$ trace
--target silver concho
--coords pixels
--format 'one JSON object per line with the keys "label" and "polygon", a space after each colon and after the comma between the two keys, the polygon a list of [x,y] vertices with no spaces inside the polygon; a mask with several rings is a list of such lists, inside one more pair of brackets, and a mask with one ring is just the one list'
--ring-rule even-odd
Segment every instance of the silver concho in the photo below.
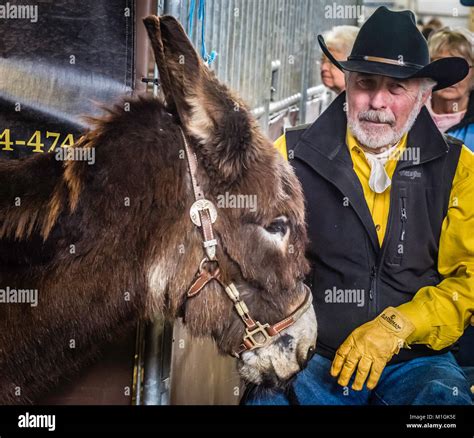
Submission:
{"label": "silver concho", "polygon": [[208,209],[210,214],[211,224],[215,222],[217,218],[217,212],[216,208],[212,202],[206,199],[201,199],[194,202],[190,209],[190,217],[193,223],[197,226],[201,227],[201,221],[200,217],[199,212],[203,210]]}

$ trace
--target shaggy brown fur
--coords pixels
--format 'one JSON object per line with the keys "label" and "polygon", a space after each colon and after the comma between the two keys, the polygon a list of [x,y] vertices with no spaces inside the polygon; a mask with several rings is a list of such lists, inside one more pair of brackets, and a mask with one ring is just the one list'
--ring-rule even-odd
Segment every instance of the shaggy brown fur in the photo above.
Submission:
{"label": "shaggy brown fur", "polygon": [[[118,332],[130,329],[140,317],[149,317],[161,311],[175,318],[184,303],[184,297],[203,255],[202,236],[189,219],[189,207],[194,201],[179,125],[185,129],[196,152],[200,167],[198,176],[206,196],[217,204],[217,195],[226,193],[256,195],[257,211],[244,208],[219,208],[215,229],[219,243],[217,255],[225,280],[234,281],[241,291],[254,317],[263,321],[276,322],[288,314],[290,308],[302,300],[300,282],[308,268],[304,253],[306,241],[303,198],[299,184],[291,169],[262,135],[245,107],[202,64],[178,23],[170,17],[153,17],[145,20],[154,47],[167,106],[161,99],[140,97],[129,102],[129,112],[122,103],[112,108],[75,147],[95,148],[95,166],[79,161],[57,162],[54,154],[37,155],[18,161],[0,161],[0,288],[38,289],[39,302],[37,308],[26,304],[0,304],[0,403],[26,403],[53,387],[62,376],[70,375],[94,358],[103,343],[114,338]],[[200,295],[186,304],[185,321],[191,332],[198,336],[213,336],[222,352],[229,352],[241,343],[243,326],[222,290],[211,282]],[[289,238],[281,247],[268,238],[266,228],[282,214],[289,219]]]}

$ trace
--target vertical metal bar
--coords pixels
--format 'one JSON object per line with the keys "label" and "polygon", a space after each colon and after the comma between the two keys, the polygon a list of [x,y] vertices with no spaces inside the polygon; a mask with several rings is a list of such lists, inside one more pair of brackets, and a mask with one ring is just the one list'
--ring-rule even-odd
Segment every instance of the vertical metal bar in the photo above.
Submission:
{"label": "vertical metal bar", "polygon": [[238,5],[237,5],[239,17],[237,24],[238,41],[237,48],[237,52],[234,65],[235,65],[236,76],[235,85],[235,89],[241,94],[243,90],[242,85],[242,78],[241,74],[244,60],[243,53],[244,55],[245,41],[245,20],[246,0],[238,0]]}
{"label": "vertical metal bar", "polygon": [[[307,92],[309,87],[309,58],[310,34],[307,32],[303,32],[303,57],[301,77],[301,98],[300,103],[299,122],[302,124],[306,123],[306,115],[307,111],[306,109],[308,98]],[[304,7],[305,7],[305,15],[302,19],[304,23],[304,29],[308,29],[309,25],[309,18],[310,6],[308,0],[306,0]]]}
{"label": "vertical metal bar", "polygon": [[144,366],[145,346],[145,333],[146,323],[143,321],[139,321],[137,328],[136,336],[134,366],[133,386],[132,399],[132,404],[137,405],[141,405],[143,400],[142,396],[143,390],[143,370]]}
{"label": "vertical metal bar", "polygon": [[285,72],[283,64],[286,63],[283,54],[283,42],[285,37],[285,33],[283,28],[284,20],[284,0],[278,0],[278,12],[277,29],[278,33],[277,36],[277,43],[276,45],[277,49],[274,56],[274,59],[280,59],[280,65],[279,80],[277,86],[277,95],[280,98],[285,97],[283,88],[285,79],[284,72]]}
{"label": "vertical metal bar", "polygon": [[162,355],[162,341],[161,336],[163,329],[163,322],[155,321],[147,326],[146,333],[146,351],[144,365],[144,378],[143,405],[157,405],[161,404],[161,368],[160,359]]}
{"label": "vertical metal bar", "polygon": [[230,68],[229,83],[232,89],[236,89],[236,77],[235,73],[236,61],[236,55],[238,51],[237,45],[238,37],[238,29],[240,21],[240,18],[237,12],[238,11],[237,4],[237,0],[228,0],[232,6],[230,12],[231,22],[230,20],[231,25],[230,27],[232,30],[230,42],[230,56],[229,60]]}
{"label": "vertical metal bar", "polygon": [[157,319],[149,324],[146,330],[146,342],[147,346],[146,350],[144,366],[143,393],[143,399],[142,404],[147,405],[164,405],[169,404],[170,381],[171,365],[172,339],[172,327],[169,323],[161,319]]}
{"label": "vertical metal bar", "polygon": [[225,13],[226,7],[221,4],[219,19],[220,26],[219,27],[219,50],[218,55],[219,53],[218,75],[221,81],[225,81],[225,67],[228,61],[226,55],[226,45],[225,45],[227,29],[227,24],[225,20]]}
{"label": "vertical metal bar", "polygon": [[[232,13],[231,8],[225,7],[223,9],[224,12],[223,23],[225,23],[225,37],[224,41],[225,47],[225,52],[224,54],[225,58],[224,69],[224,73],[222,79],[225,83],[229,84],[229,65],[231,61],[230,54],[231,37],[230,32],[231,15]],[[232,4],[232,0],[229,0],[229,3]]]}
{"label": "vertical metal bar", "polygon": [[266,4],[266,0],[261,0],[258,2],[259,6],[257,26],[258,31],[257,36],[257,50],[256,71],[256,75],[255,79],[260,82],[260,86],[257,90],[257,94],[259,99],[259,104],[264,106],[265,102],[265,92],[261,79],[264,73],[264,49],[263,44],[264,36],[263,31],[264,15]]}
{"label": "vertical metal bar", "polygon": [[211,46],[211,50],[216,50],[217,56],[214,62],[211,67],[218,75],[218,67],[221,60],[219,55],[220,51],[219,42],[220,42],[219,38],[220,24],[220,14],[221,0],[212,0],[211,6],[212,19],[211,17],[212,25],[212,31],[210,35]]}
{"label": "vertical metal bar", "polygon": [[164,0],[163,6],[163,10],[164,14],[169,15],[171,15],[178,18],[180,17],[181,8],[182,4],[182,0]]}
{"label": "vertical metal bar", "polygon": [[243,38],[244,43],[242,52],[240,80],[239,90],[243,95],[248,103],[251,96],[250,89],[249,73],[250,61],[249,57],[250,45],[252,44],[251,37],[251,0],[244,0],[243,2],[245,10],[243,14],[243,24],[242,28]]}
{"label": "vertical metal bar", "polygon": [[284,46],[283,45],[284,61],[284,73],[285,71],[284,80],[284,96],[289,96],[289,89],[290,91],[289,85],[290,71],[289,56],[290,52],[289,48],[290,40],[292,37],[289,27],[290,17],[289,4],[290,6],[290,0],[285,0],[285,7],[284,28],[285,36],[283,40]]}
{"label": "vertical metal bar", "polygon": [[257,5],[253,0],[252,5],[251,21],[250,36],[250,47],[247,54],[248,60],[248,71],[246,85],[250,100],[251,107],[255,108],[260,104],[257,91],[258,87],[256,64],[257,62],[257,27],[259,8],[257,1]]}
{"label": "vertical metal bar", "polygon": [[300,47],[301,43],[298,37],[299,37],[296,23],[298,11],[298,7],[297,0],[292,0],[291,15],[291,30],[293,37],[293,51],[295,58],[295,62],[293,65],[293,71],[291,87],[291,94],[294,94],[299,91],[300,80],[300,76],[298,73],[301,68],[301,54]]}
{"label": "vertical metal bar", "polygon": [[222,66],[225,61],[222,57],[222,37],[221,37],[223,25],[221,20],[222,16],[222,8],[223,8],[221,0],[213,0],[213,18],[216,22],[216,26],[213,35],[213,49],[216,51],[217,55],[216,59],[213,65],[213,69],[217,77],[220,78],[221,76]]}
{"label": "vertical metal bar", "polygon": [[262,88],[264,93],[264,115],[262,119],[262,126],[265,133],[268,133],[270,116],[271,85],[271,54],[269,48],[269,37],[268,39],[270,25],[271,11],[271,0],[266,0],[265,4],[263,40],[264,55],[263,72],[264,83]]}

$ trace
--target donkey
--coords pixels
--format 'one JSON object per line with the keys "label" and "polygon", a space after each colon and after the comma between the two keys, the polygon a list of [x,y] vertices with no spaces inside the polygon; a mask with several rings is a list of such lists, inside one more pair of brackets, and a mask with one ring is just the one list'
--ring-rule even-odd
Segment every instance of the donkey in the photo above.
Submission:
{"label": "donkey", "polygon": [[[309,267],[304,255],[307,241],[302,190],[291,168],[259,130],[245,105],[225,87],[200,59],[179,23],[171,16],[149,16],[144,21],[159,69],[163,98],[138,96],[112,106],[102,117],[91,119],[91,129],[72,147],[95,152],[95,163],[78,160],[59,160],[57,154],[34,155],[20,160],[0,160],[0,403],[32,403],[58,383],[98,357],[102,346],[133,326],[139,318],[151,318],[160,312],[170,318],[182,317],[192,336],[213,338],[221,354],[235,354],[240,375],[247,381],[262,385],[281,385],[304,366],[316,343],[316,319],[304,279]],[[221,196],[255,196],[257,208],[227,208],[218,201]],[[31,296],[37,290],[37,304],[22,298]]]}

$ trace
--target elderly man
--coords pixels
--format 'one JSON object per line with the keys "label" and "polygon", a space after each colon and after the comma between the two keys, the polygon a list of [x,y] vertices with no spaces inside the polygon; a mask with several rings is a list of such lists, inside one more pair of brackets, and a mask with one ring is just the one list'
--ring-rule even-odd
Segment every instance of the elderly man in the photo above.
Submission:
{"label": "elderly man", "polygon": [[304,370],[298,374],[286,391],[256,392],[250,397],[249,404],[287,404],[291,401],[307,404],[444,404],[471,404],[469,387],[465,376],[449,350],[466,328],[474,310],[474,155],[457,140],[443,136],[437,129],[424,105],[433,89],[438,90],[462,80],[468,72],[468,64],[462,58],[446,58],[430,63],[427,44],[416,26],[413,14],[409,11],[393,12],[382,6],[363,24],[347,62],[340,62],[332,57],[320,36],[319,41],[326,56],[346,74],[347,88],[311,127],[287,132],[285,138],[288,154],[305,192],[310,243],[308,254],[313,269],[309,277],[319,322],[318,350]]}

